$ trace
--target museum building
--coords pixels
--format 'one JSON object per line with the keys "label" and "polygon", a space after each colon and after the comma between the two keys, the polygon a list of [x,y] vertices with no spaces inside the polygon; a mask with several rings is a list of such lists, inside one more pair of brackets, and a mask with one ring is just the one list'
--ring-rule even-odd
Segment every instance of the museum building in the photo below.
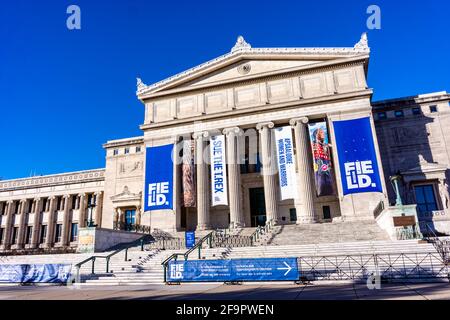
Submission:
{"label": "museum building", "polygon": [[33,250],[39,248],[77,248],[79,230],[89,227],[113,230],[162,230],[169,233],[190,230],[232,229],[270,224],[342,223],[346,221],[375,221],[393,238],[397,225],[392,224],[392,217],[410,215],[419,227],[421,222],[430,223],[439,232],[450,233],[449,202],[450,128],[450,93],[440,92],[375,102],[371,102],[373,91],[367,84],[370,51],[367,36],[363,34],[352,48],[254,48],[241,37],[228,53],[154,84],[146,85],[141,79],[137,79],[137,96],[145,108],[145,118],[141,124],[142,136],[110,141],[103,145],[106,155],[105,169],[101,169],[0,181],[0,250]]}

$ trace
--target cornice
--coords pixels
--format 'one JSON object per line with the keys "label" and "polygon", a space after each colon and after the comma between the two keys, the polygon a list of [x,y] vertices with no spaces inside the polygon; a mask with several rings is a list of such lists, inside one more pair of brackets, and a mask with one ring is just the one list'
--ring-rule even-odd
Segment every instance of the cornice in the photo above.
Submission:
{"label": "cornice", "polygon": [[300,76],[302,75],[334,70],[339,70],[343,68],[363,64],[369,57],[369,55],[360,55],[347,58],[345,58],[313,64],[294,67],[251,75],[243,76],[236,78],[204,84],[197,85],[193,85],[186,87],[170,89],[165,90],[138,96],[141,101],[155,100],[162,97],[167,98],[172,98],[188,92],[193,94],[201,92],[204,93],[233,87],[249,85],[261,82],[273,81],[290,77]]}
{"label": "cornice", "polygon": [[68,173],[28,178],[24,178],[11,180],[0,181],[0,192],[6,191],[19,190],[40,187],[44,187],[70,184],[90,182],[97,181],[103,181],[105,177],[105,169],[98,169],[94,170],[90,170]]}
{"label": "cornice", "polygon": [[233,62],[247,57],[254,56],[258,58],[270,58],[274,56],[281,55],[286,58],[293,55],[298,56],[303,56],[307,58],[317,57],[322,58],[329,58],[343,56],[352,56],[364,54],[367,55],[371,52],[367,41],[367,35],[363,34],[359,42],[353,47],[327,48],[252,48],[240,35],[235,45],[230,52],[172,76],[163,80],[150,85],[145,85],[140,78],[137,79],[137,96],[141,99],[147,94],[158,90],[166,86],[183,81],[193,75],[200,74],[206,70],[214,69],[214,67],[221,66],[226,63]]}

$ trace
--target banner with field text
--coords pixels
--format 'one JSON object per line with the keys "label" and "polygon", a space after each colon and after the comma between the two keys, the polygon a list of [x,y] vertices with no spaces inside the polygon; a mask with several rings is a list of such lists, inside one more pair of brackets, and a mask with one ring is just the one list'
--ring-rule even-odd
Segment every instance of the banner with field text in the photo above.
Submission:
{"label": "banner with field text", "polygon": [[212,204],[212,206],[223,205],[228,205],[228,190],[227,185],[226,162],[225,137],[224,135],[217,135],[215,136],[211,136],[210,140],[211,176]]}
{"label": "banner with field text", "polygon": [[382,192],[382,188],[380,176],[373,137],[373,133],[369,117],[350,120],[333,121],[334,133],[336,138],[337,150],[341,175],[341,181],[344,195],[356,193],[371,192]]}
{"label": "banner with field text", "polygon": [[196,192],[195,175],[194,152],[194,140],[183,140],[183,150],[182,173],[182,188],[183,202],[183,206],[187,208],[196,206]]}
{"label": "banner with field text", "polygon": [[335,195],[334,184],[334,175],[331,160],[331,151],[329,145],[329,140],[326,122],[322,121],[321,122],[311,123],[308,124],[310,140],[311,142],[315,181],[316,191],[317,196],[326,196]]}
{"label": "banner with field text", "polygon": [[164,209],[173,209],[173,181],[174,167],[172,154],[174,147],[173,143],[168,145],[164,145],[146,148],[146,162],[145,185],[145,211],[148,211]]}
{"label": "banner with field text", "polygon": [[294,199],[296,195],[296,176],[293,147],[292,128],[289,126],[282,127],[273,129],[275,134],[276,148],[276,152],[279,176],[279,181],[281,193],[281,200]]}

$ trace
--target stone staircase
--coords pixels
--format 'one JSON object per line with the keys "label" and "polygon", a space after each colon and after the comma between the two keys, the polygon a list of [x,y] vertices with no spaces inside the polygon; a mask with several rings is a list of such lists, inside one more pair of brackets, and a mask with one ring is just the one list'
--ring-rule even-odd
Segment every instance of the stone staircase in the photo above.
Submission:
{"label": "stone staircase", "polygon": [[327,223],[321,223],[302,225],[286,225],[276,226],[267,234],[263,236],[259,244],[276,246],[281,245],[297,245],[323,243],[337,243],[363,241],[378,241],[389,240],[388,234],[378,226],[376,221],[351,221]]}

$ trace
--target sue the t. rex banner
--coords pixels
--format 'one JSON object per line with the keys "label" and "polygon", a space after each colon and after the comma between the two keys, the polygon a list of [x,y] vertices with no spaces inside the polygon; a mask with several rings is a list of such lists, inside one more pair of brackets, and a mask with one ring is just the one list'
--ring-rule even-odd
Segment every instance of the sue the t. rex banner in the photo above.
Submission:
{"label": "sue the t. rex banner", "polygon": [[329,140],[326,122],[309,123],[309,130],[312,148],[316,188],[317,196],[324,196],[335,195],[334,182],[334,175],[331,160],[331,151],[329,145]]}

